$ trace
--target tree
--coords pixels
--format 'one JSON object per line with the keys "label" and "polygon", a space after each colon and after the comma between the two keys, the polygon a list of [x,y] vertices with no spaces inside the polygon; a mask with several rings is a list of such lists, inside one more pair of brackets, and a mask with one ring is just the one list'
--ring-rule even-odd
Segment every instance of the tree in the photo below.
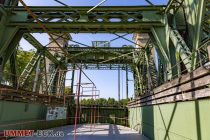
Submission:
{"label": "tree", "polygon": [[[16,57],[16,65],[17,75],[16,75],[17,77],[20,76],[23,71],[28,63],[31,59],[35,52],[34,50],[25,51],[20,47],[18,47]],[[10,83],[11,81],[11,75],[10,66],[10,62],[9,59],[5,65],[4,70],[4,74],[3,81],[6,83]]]}
{"label": "tree", "polygon": [[92,105],[107,106],[127,106],[129,100],[127,99],[123,99],[118,102],[118,100],[117,102],[114,98],[110,98],[106,99],[104,98],[100,98],[95,100],[91,99],[84,99],[79,102],[83,105],[91,106]]}
{"label": "tree", "polygon": [[127,106],[129,101],[129,99],[122,99],[119,101],[119,105],[123,106]]}
{"label": "tree", "polygon": [[64,92],[66,94],[71,94],[71,88],[69,87],[65,87]]}
{"label": "tree", "polygon": [[25,68],[28,63],[31,59],[35,53],[35,51],[33,50],[25,51],[20,47],[18,47],[17,54],[17,59],[16,57],[17,63],[17,74],[20,75],[21,75],[21,74]]}
{"label": "tree", "polygon": [[118,102],[113,98],[108,98],[107,105],[110,106],[114,106],[118,105]]}

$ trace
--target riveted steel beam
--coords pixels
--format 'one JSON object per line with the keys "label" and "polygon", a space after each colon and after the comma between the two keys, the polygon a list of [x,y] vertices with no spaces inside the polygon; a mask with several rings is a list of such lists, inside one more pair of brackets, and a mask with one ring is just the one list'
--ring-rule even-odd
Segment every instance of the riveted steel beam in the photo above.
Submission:
{"label": "riveted steel beam", "polygon": [[137,51],[141,52],[141,49],[130,48],[108,47],[95,47],[97,48],[91,47],[68,47],[67,50],[71,55],[74,59],[73,60],[71,59],[68,60],[69,63],[81,63],[92,64],[97,63],[97,64],[101,63],[106,64],[132,64],[133,62],[133,54],[131,54],[135,51]]}
{"label": "riveted steel beam", "polygon": [[169,33],[170,31],[170,38],[173,44],[176,49],[176,50],[179,54],[179,55],[181,58],[183,62],[183,63],[188,71],[189,73],[191,70],[191,65],[192,67],[191,61],[191,57],[190,57],[192,53],[191,52],[189,48],[186,44],[184,40],[177,30],[173,29],[170,28]]}
{"label": "riveted steel beam", "polygon": [[191,1],[189,0],[190,1],[189,4],[191,4],[197,7],[194,10],[193,8],[194,14],[189,15],[195,20],[191,22],[195,25],[193,27],[194,31],[194,35],[192,37],[193,49],[192,49],[195,53],[192,54],[192,69],[194,70],[196,68],[196,64],[198,59],[197,54],[198,54],[197,49],[198,49],[201,42],[202,31],[202,27],[205,10],[204,11],[205,7],[205,0],[199,0],[198,3],[194,1],[191,3],[192,0]]}
{"label": "riveted steel beam", "polygon": [[[149,7],[100,7],[94,10],[87,14],[87,10],[91,7],[74,7],[70,8],[62,7],[29,7],[38,20],[42,22],[44,26],[50,29],[50,32],[137,32],[141,31],[145,32],[149,32],[149,29],[153,26],[164,26],[165,20],[165,16],[159,13],[164,7],[153,7],[147,6]],[[23,7],[17,7],[13,9],[13,14],[10,18],[10,22],[6,26],[18,26],[25,31],[30,26],[32,32],[43,32],[42,30],[33,18],[27,13]],[[4,9],[10,10],[10,7]]]}
{"label": "riveted steel beam", "polygon": [[58,65],[60,65],[64,68],[66,68],[65,64],[62,63],[54,56],[48,51],[46,47],[45,47],[37,40],[30,34],[29,33],[25,33],[23,36],[23,38],[27,40],[30,44],[34,46],[37,50],[42,51],[46,54],[44,55],[55,64]]}
{"label": "riveted steel beam", "polygon": [[164,65],[165,70],[164,72],[164,76],[166,81],[172,78],[172,68],[170,56],[169,43],[169,34],[168,25],[165,26],[167,27],[159,28],[151,28],[151,33],[152,31],[151,37],[154,43],[156,44],[158,56]]}

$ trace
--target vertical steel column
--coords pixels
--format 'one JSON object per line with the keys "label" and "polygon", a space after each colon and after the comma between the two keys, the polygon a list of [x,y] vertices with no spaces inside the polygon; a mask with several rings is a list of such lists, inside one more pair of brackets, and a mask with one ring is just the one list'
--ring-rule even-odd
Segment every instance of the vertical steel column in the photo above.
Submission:
{"label": "vertical steel column", "polygon": [[10,70],[12,75],[11,76],[12,82],[12,86],[15,88],[17,88],[18,81],[17,78],[17,73],[16,58],[16,49],[12,54],[10,58]]}
{"label": "vertical steel column", "polygon": [[150,51],[148,47],[145,52],[146,63],[147,67],[147,82],[148,86],[147,87],[149,91],[149,94],[152,90],[152,85],[153,87],[152,82],[151,72],[150,65],[150,61],[149,63],[150,59],[150,52],[148,51]]}
{"label": "vertical steel column", "polygon": [[75,69],[75,65],[73,63],[73,67],[71,81],[71,94],[73,94],[74,82]]}
{"label": "vertical steel column", "polygon": [[198,49],[201,39],[202,33],[201,35],[202,27],[203,19],[205,11],[205,0],[199,0],[198,2],[194,1],[191,2],[194,2],[189,4],[193,4],[189,7],[194,6],[195,6],[197,7],[193,9],[197,9],[195,11],[191,11],[191,8],[190,11],[191,13],[195,13],[196,14],[191,16],[194,16],[195,20],[195,25],[193,26],[194,30],[194,33],[196,33],[192,35],[193,39],[192,41],[193,43],[193,51],[194,51],[196,52],[192,54],[192,65],[193,71],[196,67],[197,59],[198,58],[197,55],[198,52],[196,50]]}
{"label": "vertical steel column", "polygon": [[60,91],[61,86],[61,82],[62,78],[61,80],[62,72],[60,68],[59,68],[57,73],[57,77],[55,81],[56,81],[56,82],[55,86],[56,84],[55,91],[55,95],[60,96],[59,89]]}
{"label": "vertical steel column", "polygon": [[45,90],[44,88],[45,92],[46,93],[43,93],[48,95],[48,75],[46,65],[46,61],[45,52],[44,54],[44,76],[45,80],[44,78],[45,82],[44,80],[45,84],[44,82],[45,86]]}
{"label": "vertical steel column", "polygon": [[128,88],[128,66],[126,64],[126,99],[128,99],[128,91],[129,93]]}
{"label": "vertical steel column", "polygon": [[164,71],[165,75],[165,81],[170,80],[172,77],[172,73],[173,75],[172,71],[171,66],[172,68],[170,55],[169,36],[169,28],[168,23],[164,26],[166,27],[152,27],[151,30],[152,33],[150,37],[151,37],[152,41],[156,44],[155,47],[157,48],[157,52],[159,57],[164,65],[165,73]]}
{"label": "vertical steel column", "polygon": [[40,60],[38,60],[36,69],[34,83],[33,88],[33,92],[37,92],[37,88],[38,90],[37,86],[39,78],[40,72],[40,66],[41,58],[38,59]]}

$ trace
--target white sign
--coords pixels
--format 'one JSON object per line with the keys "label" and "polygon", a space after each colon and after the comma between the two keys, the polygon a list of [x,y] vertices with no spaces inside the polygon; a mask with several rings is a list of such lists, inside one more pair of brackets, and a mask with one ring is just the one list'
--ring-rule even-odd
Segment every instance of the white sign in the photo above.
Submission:
{"label": "white sign", "polygon": [[67,116],[67,108],[65,107],[48,107],[47,109],[47,113],[46,120],[55,120],[62,119],[66,119],[67,118],[66,114]]}

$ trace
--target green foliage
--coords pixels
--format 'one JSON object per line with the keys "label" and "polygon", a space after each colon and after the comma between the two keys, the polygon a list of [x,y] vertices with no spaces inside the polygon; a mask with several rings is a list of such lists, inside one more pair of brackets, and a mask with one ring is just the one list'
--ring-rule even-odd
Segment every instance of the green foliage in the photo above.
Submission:
{"label": "green foliage", "polygon": [[65,87],[64,92],[66,94],[71,94],[72,91],[70,87]]}
{"label": "green foliage", "polygon": [[33,50],[25,51],[20,47],[19,46],[17,53],[17,60],[16,58],[17,62],[17,74],[20,75],[23,71],[26,66],[34,54],[36,52]]}
{"label": "green foliage", "polygon": [[[17,50],[16,54],[17,52],[16,59],[16,65],[17,75],[15,76],[20,76],[27,64],[30,60],[35,52],[34,50],[25,51],[20,47],[19,46]],[[5,65],[4,69],[4,73],[3,82],[9,84],[7,83],[11,83],[11,73],[10,62],[9,59]]]}
{"label": "green foliage", "polygon": [[119,102],[121,106],[127,106],[127,105],[129,101],[129,99],[121,99],[123,100],[119,100],[121,101]]}
{"label": "green foliage", "polygon": [[93,99],[84,99],[80,101],[81,105],[91,106],[92,105],[107,106],[126,106],[129,100],[127,99],[123,99],[119,101],[117,101],[113,98],[107,98],[109,99],[102,98],[100,98],[95,100]]}

